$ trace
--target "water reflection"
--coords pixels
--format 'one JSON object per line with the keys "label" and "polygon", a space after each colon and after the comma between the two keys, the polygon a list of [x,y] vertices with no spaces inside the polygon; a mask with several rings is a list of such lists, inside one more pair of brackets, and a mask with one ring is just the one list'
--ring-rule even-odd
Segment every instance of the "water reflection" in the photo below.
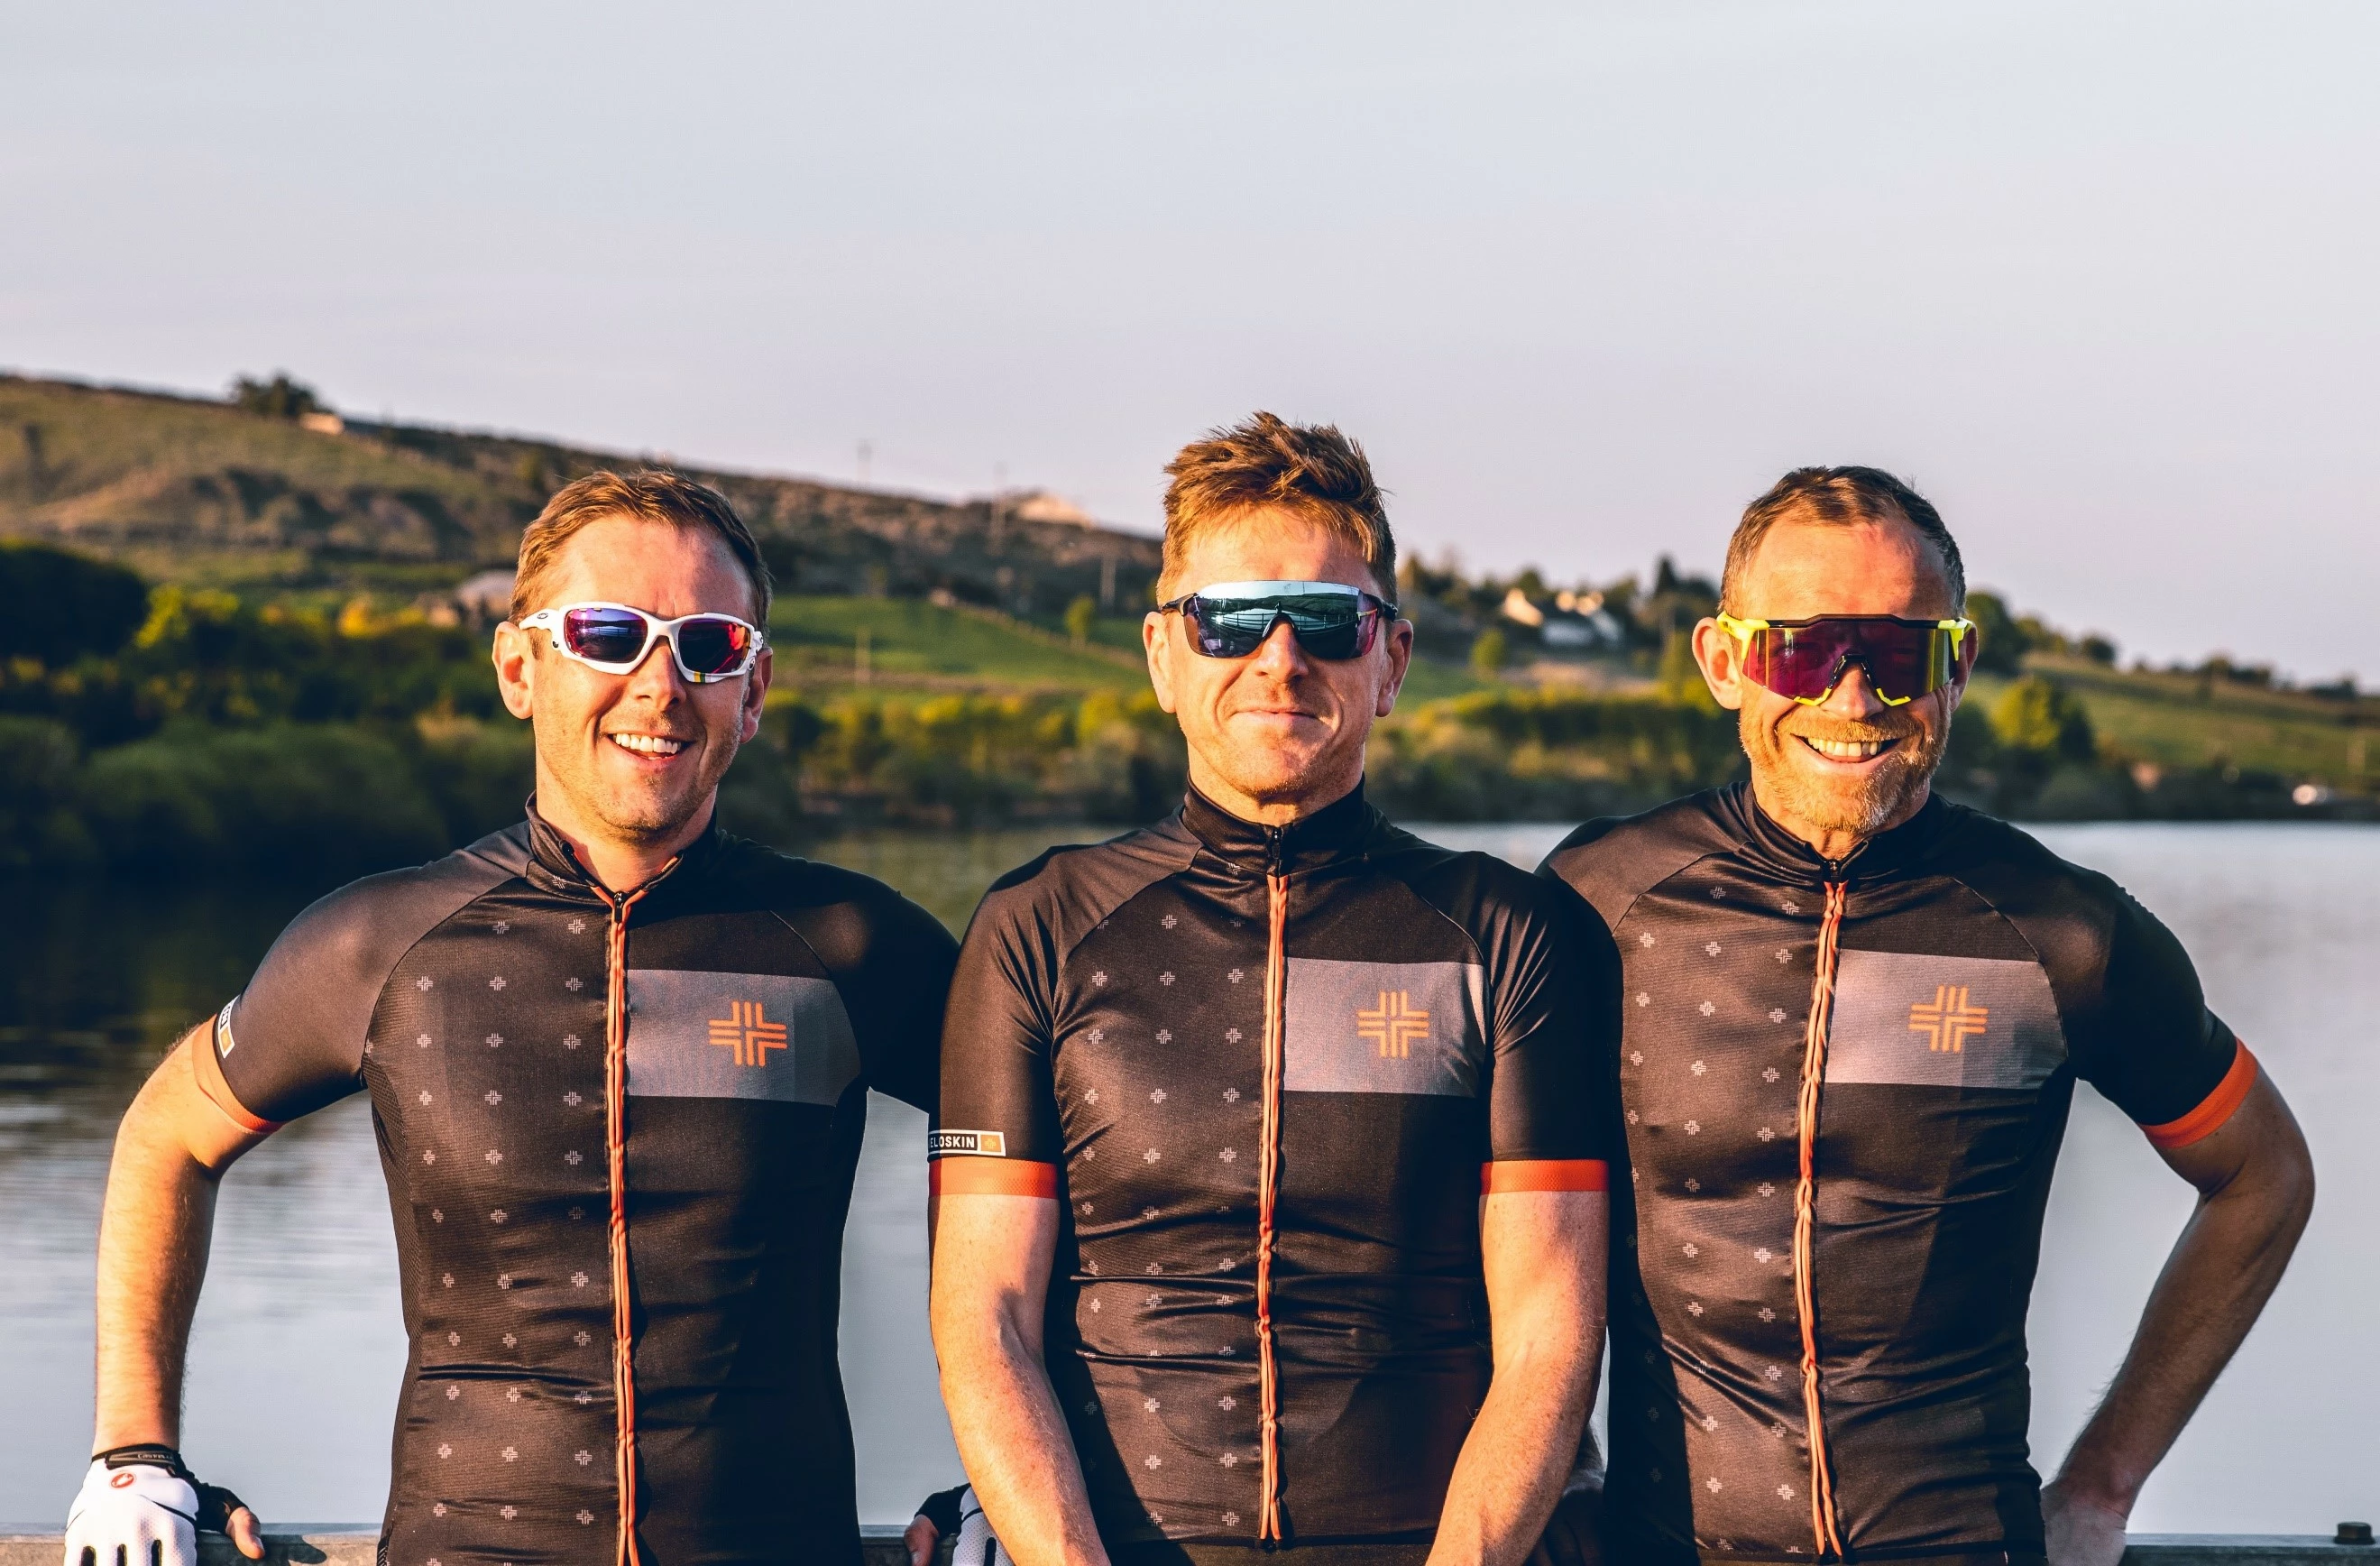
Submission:
{"label": "water reflection", "polygon": [[[2310,1532],[2373,1510],[2379,1448],[2362,1403],[2368,1302],[2380,1278],[2370,1246],[2380,1147],[2362,1124],[2380,1068],[2349,1019],[2380,1011],[2380,969],[2368,956],[2380,919],[2380,832],[2343,828],[2158,825],[2058,829],[2042,833],[2061,852],[2116,875],[2171,924],[2198,958],[2213,1002],[2253,1044],[2298,1106],[2325,1185],[2313,1230],[2270,1313],[2151,1487],[2135,1524],[2143,1529]],[[163,889],[18,884],[0,909],[0,1307],[1,1519],[55,1523],[79,1478],[90,1421],[91,1253],[113,1125],[142,1076],[173,1038],[236,989],[273,936],[318,888]],[[187,1449],[282,1520],[376,1519],[385,1488],[389,1422],[405,1354],[385,1198],[365,1105],[353,1099],[276,1135],[226,1182],[209,1281],[193,1335]],[[2189,1208],[2189,1196],[2119,1113],[2086,1090],[2079,1099],[2054,1193],[2033,1323],[2037,1460],[2054,1463],[2119,1360],[2149,1283]],[[844,1357],[860,1454],[862,1515],[890,1522],[956,1474],[925,1332],[921,1115],[876,1099],[846,1242]],[[834,841],[819,855],[892,881],[957,929],[989,881],[1055,843],[1099,834],[1053,829],[935,836],[882,832]],[[1425,828],[1437,839],[1534,865],[1561,828]]]}

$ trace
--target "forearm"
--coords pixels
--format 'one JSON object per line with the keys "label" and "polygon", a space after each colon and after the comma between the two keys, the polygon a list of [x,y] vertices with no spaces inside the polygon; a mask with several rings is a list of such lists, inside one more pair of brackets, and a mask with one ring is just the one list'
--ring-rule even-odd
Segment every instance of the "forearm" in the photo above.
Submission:
{"label": "forearm", "polygon": [[1002,1329],[995,1338],[960,1347],[938,1333],[943,1398],[963,1463],[993,1531],[1019,1566],[1103,1566],[1108,1560],[1094,1523],[1077,1454],[1038,1354],[1014,1335]]}
{"label": "forearm", "polygon": [[1442,1511],[1428,1566],[1512,1566],[1529,1556],[1569,1476],[1593,1399],[1597,1350],[1582,1343],[1499,1365],[1491,1389],[1460,1453]]}
{"label": "forearm", "polygon": [[163,1086],[169,1073],[162,1069],[137,1099],[118,1131],[102,1216],[97,1260],[95,1451],[139,1442],[178,1444],[181,1389],[189,1328],[208,1255],[218,1175],[195,1159],[175,1130]]}
{"label": "forearm", "polygon": [[2310,1172],[2303,1189],[2242,1182],[2203,1198],[2158,1278],[2126,1359],[2107,1395],[2066,1457],[2058,1483],[2068,1493],[2118,1513],[2128,1513],[2141,1489],[2247,1334],[2282,1276],[2311,1208]]}

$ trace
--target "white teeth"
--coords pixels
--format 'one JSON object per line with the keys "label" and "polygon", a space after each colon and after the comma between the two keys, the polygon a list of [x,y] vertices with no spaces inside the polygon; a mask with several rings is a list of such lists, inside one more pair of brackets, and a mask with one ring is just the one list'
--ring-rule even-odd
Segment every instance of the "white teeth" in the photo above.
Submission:
{"label": "white teeth", "polygon": [[636,754],[661,757],[674,756],[686,747],[686,742],[662,736],[638,734],[613,733],[607,736],[615,744]]}
{"label": "white teeth", "polygon": [[1846,761],[1869,760],[1890,748],[1898,741],[1847,741],[1818,739],[1804,735],[1801,736],[1805,744],[1828,759]]}

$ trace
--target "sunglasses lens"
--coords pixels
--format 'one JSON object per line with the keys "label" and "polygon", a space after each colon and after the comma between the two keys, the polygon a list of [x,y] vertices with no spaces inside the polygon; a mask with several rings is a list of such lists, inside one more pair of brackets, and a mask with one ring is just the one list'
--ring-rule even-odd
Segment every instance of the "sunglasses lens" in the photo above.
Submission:
{"label": "sunglasses lens", "polygon": [[752,632],[741,624],[726,618],[703,616],[684,622],[674,634],[678,660],[690,671],[707,677],[722,677],[739,670],[748,659],[752,642]]}
{"label": "sunglasses lens", "polygon": [[1364,601],[1353,595],[1286,594],[1260,599],[1210,599],[1194,596],[1184,607],[1194,624],[1198,650],[1208,657],[1234,658],[1248,656],[1259,648],[1279,620],[1286,618],[1302,648],[1314,658],[1333,662],[1359,657],[1368,651],[1374,638],[1378,616]]}
{"label": "sunglasses lens", "polygon": [[1848,618],[1800,626],[1771,626],[1754,632],[1747,650],[1746,674],[1775,694],[1806,701],[1820,700],[1833,689],[1850,662],[1862,666],[1867,682],[1879,697],[1896,703],[1933,692],[1950,681],[1964,653],[1953,654],[1948,632],[1932,625],[1905,624],[1889,620]]}
{"label": "sunglasses lens", "polygon": [[628,664],[638,660],[646,644],[647,620],[633,611],[599,607],[572,608],[564,615],[563,637],[565,647],[576,656],[599,664]]}

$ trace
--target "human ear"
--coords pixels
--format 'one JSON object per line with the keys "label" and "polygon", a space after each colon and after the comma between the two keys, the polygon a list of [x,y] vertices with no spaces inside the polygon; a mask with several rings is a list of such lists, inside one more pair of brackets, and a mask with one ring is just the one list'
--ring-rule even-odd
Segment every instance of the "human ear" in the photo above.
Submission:
{"label": "human ear", "polygon": [[1173,714],[1177,710],[1172,686],[1172,659],[1174,653],[1173,638],[1170,635],[1168,623],[1172,616],[1152,610],[1144,616],[1144,648],[1152,688],[1161,710]]}
{"label": "human ear", "polygon": [[1410,621],[1399,619],[1390,626],[1387,633],[1387,672],[1377,696],[1375,716],[1381,719],[1390,715],[1409,669],[1414,645],[1415,628]]}
{"label": "human ear", "polygon": [[747,676],[747,686],[741,704],[738,744],[747,744],[756,738],[759,731],[767,692],[772,674],[772,651],[763,649]]}
{"label": "human ear", "polygon": [[1712,618],[1706,617],[1697,623],[1692,637],[1692,651],[1714,699],[1725,710],[1740,710],[1743,704],[1742,675],[1739,643]]}
{"label": "human ear", "polygon": [[517,719],[528,720],[532,716],[536,663],[533,636],[508,619],[496,626],[491,653],[502,699],[507,710]]}

